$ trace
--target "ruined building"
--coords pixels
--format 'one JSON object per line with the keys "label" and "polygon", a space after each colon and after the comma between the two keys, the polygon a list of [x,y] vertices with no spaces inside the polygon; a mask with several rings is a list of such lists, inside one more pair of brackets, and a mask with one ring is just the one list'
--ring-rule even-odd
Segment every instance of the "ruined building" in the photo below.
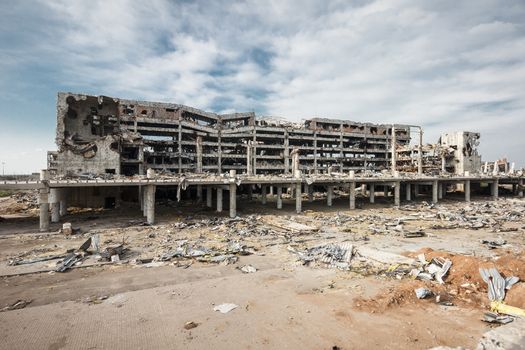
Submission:
{"label": "ruined building", "polygon": [[223,173],[234,169],[239,174],[285,174],[291,172],[291,160],[294,152],[298,153],[300,171],[315,174],[331,170],[340,172],[378,171],[390,168],[392,157],[392,143],[399,147],[409,146],[411,126],[395,125],[395,132],[392,136],[393,126],[318,118],[309,119],[301,125],[267,118],[256,118],[254,113],[215,114],[178,104],[133,101],[102,96],[91,96],[59,92],[57,107],[57,151],[48,153],[48,167],[52,174],[63,176],[73,176],[87,173],[91,174],[144,175],[149,168],[162,172],[181,173]]}

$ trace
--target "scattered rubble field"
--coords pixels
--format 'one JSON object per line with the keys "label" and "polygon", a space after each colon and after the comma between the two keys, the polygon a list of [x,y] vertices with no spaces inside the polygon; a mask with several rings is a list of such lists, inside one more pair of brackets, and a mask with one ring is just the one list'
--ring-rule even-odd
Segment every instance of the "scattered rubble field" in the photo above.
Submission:
{"label": "scattered rubble field", "polygon": [[2,349],[102,349],[169,348],[200,349],[212,346],[216,349],[425,349],[442,346],[476,349],[492,332],[524,326],[518,315],[508,315],[508,305],[522,313],[525,308],[525,200],[508,197],[493,201],[481,199],[468,203],[445,199],[436,206],[420,200],[394,209],[386,205],[363,203],[358,210],[347,211],[347,198],[337,198],[329,209],[321,198],[304,204],[304,214],[296,215],[293,199],[285,200],[283,210],[277,211],[270,195],[266,207],[255,201],[243,201],[237,218],[219,215],[200,203],[159,204],[157,225],[151,226],[142,221],[139,208],[123,206],[112,210],[71,208],[61,224],[51,224],[52,233],[41,234],[35,231],[37,221],[36,196],[30,192],[17,192],[0,199],[0,273],[2,277],[0,299],[0,329]]}

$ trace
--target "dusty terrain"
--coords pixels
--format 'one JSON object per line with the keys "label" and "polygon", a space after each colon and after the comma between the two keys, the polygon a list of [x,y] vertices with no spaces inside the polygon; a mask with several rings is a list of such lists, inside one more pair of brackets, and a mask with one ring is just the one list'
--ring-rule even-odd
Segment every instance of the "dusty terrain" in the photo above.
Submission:
{"label": "dusty terrain", "polygon": [[[130,205],[113,210],[75,210],[62,219],[81,231],[71,236],[60,233],[61,224],[52,224],[50,233],[39,234],[36,208],[13,197],[0,198],[0,269],[1,281],[0,308],[7,308],[20,300],[30,302],[23,308],[0,312],[0,348],[9,349],[200,349],[212,346],[217,349],[372,349],[425,349],[437,346],[475,348],[482,334],[496,326],[480,321],[489,306],[487,287],[478,272],[479,267],[496,267],[505,276],[516,276],[521,280],[508,291],[505,302],[525,309],[525,259],[522,254],[525,242],[525,200],[507,197],[494,202],[484,197],[475,197],[468,206],[459,195],[450,194],[436,206],[428,205],[424,196],[395,210],[388,199],[377,197],[377,204],[369,205],[364,197],[358,200],[359,210],[347,210],[348,198],[338,198],[330,209],[320,195],[311,203],[304,199],[302,215],[294,214],[294,202],[285,200],[283,210],[275,210],[275,199],[270,196],[267,205],[245,199],[238,204],[239,219],[229,219],[226,212],[219,215],[203,204],[190,203],[159,205],[156,226],[143,225],[140,208]],[[20,264],[31,259],[64,254],[70,249],[76,249],[92,235],[98,235],[100,252],[121,244],[126,249],[115,263],[102,258],[90,247],[84,258],[72,268],[62,273],[54,271],[62,259]],[[427,261],[435,257],[451,260],[452,265],[442,284],[413,278],[409,271],[418,266],[421,253]],[[348,263],[308,260],[307,249],[330,244],[350,246],[353,253]],[[227,313],[214,312],[214,307],[223,303],[235,303],[238,307]],[[413,289],[427,287],[435,295],[418,300]],[[242,273],[241,268],[246,265],[256,267],[256,273]],[[496,242],[492,247],[480,240]]]}

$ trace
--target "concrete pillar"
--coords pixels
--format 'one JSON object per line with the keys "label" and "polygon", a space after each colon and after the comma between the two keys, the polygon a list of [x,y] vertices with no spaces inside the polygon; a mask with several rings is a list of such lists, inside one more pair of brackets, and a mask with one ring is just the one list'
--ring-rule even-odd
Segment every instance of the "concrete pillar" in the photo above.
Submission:
{"label": "concrete pillar", "polygon": [[383,186],[384,188],[384,194],[385,200],[388,196],[389,190],[389,185],[385,185]]}
{"label": "concrete pillar", "polygon": [[414,199],[418,198],[416,197],[419,196],[419,184],[414,184]]}
{"label": "concrete pillar", "polygon": [[370,191],[369,193],[370,203],[375,203],[375,185],[374,183],[370,183]]}
{"label": "concrete pillar", "polygon": [[282,186],[277,186],[277,209],[282,209]]}
{"label": "concrete pillar", "polygon": [[213,188],[211,186],[207,186],[206,189],[206,203],[207,207],[211,208],[212,206],[212,194]]}
{"label": "concrete pillar", "polygon": [[411,187],[412,187],[410,183],[406,183],[405,187],[406,191],[406,199],[407,201],[411,201]]}
{"label": "concrete pillar", "polygon": [[333,186],[328,186],[327,189],[327,206],[331,207],[333,203]]}
{"label": "concrete pillar", "polygon": [[499,180],[497,179],[493,181],[491,188],[492,196],[493,200],[497,200],[498,198],[498,192]]}
{"label": "concrete pillar", "polygon": [[220,186],[218,189],[217,187],[217,197],[217,212],[222,212],[223,208],[223,190]]}
{"label": "concrete pillar", "polygon": [[313,186],[311,185],[307,185],[308,201],[309,202],[313,202]]}
{"label": "concrete pillar", "polygon": [[355,189],[356,183],[354,182],[350,182],[349,187],[349,207],[351,210],[355,209]]}
{"label": "concrete pillar", "polygon": [[523,197],[524,188],[522,187],[524,186],[523,183],[523,179],[519,179],[518,188],[518,195],[519,197]]}
{"label": "concrete pillar", "polygon": [[444,198],[446,196],[447,192],[447,183],[443,183],[442,186],[441,191],[442,189],[442,192],[441,197]]}
{"label": "concrete pillar", "polygon": [[438,201],[438,188],[439,184],[437,180],[434,180],[432,186],[432,203],[437,203]]}
{"label": "concrete pillar", "polygon": [[53,188],[51,188],[49,193],[48,202],[50,203],[51,215],[51,221],[52,223],[56,223],[60,221],[60,214],[59,193],[59,189]]}
{"label": "concrete pillar", "polygon": [[464,180],[464,190],[465,200],[466,202],[470,202],[471,191],[470,186],[470,180],[466,180],[465,182]]}
{"label": "concrete pillar", "polygon": [[44,232],[49,230],[50,217],[49,216],[49,190],[47,187],[43,189],[39,189],[39,199],[40,219],[40,223],[39,228],[41,232]]}
{"label": "concrete pillar", "polygon": [[517,195],[517,184],[512,184],[512,195]]}
{"label": "concrete pillar", "polygon": [[247,197],[248,195],[248,200],[251,201],[253,197],[253,192],[252,185],[248,185],[248,192]]}
{"label": "concrete pillar", "polygon": [[394,205],[395,207],[399,207],[400,205],[400,186],[401,186],[399,181],[395,183],[394,188]]}
{"label": "concrete pillar", "polygon": [[231,218],[235,218],[237,214],[236,213],[236,185],[235,180],[236,174],[236,170],[230,170],[230,177],[231,177],[229,186],[230,198],[230,207],[229,209]]}
{"label": "concrete pillar", "polygon": [[202,185],[197,185],[197,202],[200,203],[202,202]]}
{"label": "concrete pillar", "polygon": [[266,185],[262,185],[261,188],[261,203],[264,205],[266,205],[267,201],[267,187]]}
{"label": "concrete pillar", "polygon": [[63,216],[67,215],[67,199],[68,189],[66,188],[64,188],[60,190],[59,207],[59,212],[60,216]]}
{"label": "concrete pillar", "polygon": [[439,182],[438,185],[438,199],[442,199],[443,197],[443,183]]}
{"label": "concrete pillar", "polygon": [[297,213],[301,213],[302,209],[302,197],[301,184],[300,182],[296,184],[295,192],[296,200],[296,211]]}
{"label": "concrete pillar", "polygon": [[274,194],[274,188],[273,186],[269,186],[269,192],[270,196],[273,196]]}
{"label": "concrete pillar", "polygon": [[155,223],[155,198],[156,186],[154,185],[147,185],[148,191],[147,189],[147,194],[146,205],[147,209],[146,213],[147,223],[151,225]]}

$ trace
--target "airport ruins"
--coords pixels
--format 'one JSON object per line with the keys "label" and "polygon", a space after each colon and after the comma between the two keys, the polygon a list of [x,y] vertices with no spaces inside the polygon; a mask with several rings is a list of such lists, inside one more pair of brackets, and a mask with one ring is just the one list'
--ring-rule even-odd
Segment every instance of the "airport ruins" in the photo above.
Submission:
{"label": "airport ruins", "polygon": [[[356,207],[356,191],[369,198],[370,203],[374,203],[376,193],[381,192],[385,198],[391,195],[394,206],[399,206],[402,200],[410,201],[423,193],[429,194],[434,204],[450,191],[462,191],[466,201],[470,201],[471,191],[490,186],[492,198],[497,198],[499,185],[511,185],[514,195],[523,196],[523,171],[514,169],[514,164],[506,161],[482,162],[477,149],[480,141],[480,133],[461,131],[443,134],[437,144],[423,144],[423,131],[420,126],[376,124],[319,118],[308,119],[302,125],[275,118],[257,118],[253,112],[220,115],[177,104],[135,101],[102,96],[92,96],[59,92],[57,106],[56,151],[48,151],[48,168],[42,171],[40,182],[0,182],[0,188],[13,189],[38,188],[40,195],[40,231],[48,230],[50,221],[58,222],[69,206],[84,207],[114,207],[125,201],[138,203],[149,224],[155,223],[155,198],[170,198],[177,201],[195,198],[220,212],[227,207],[231,218],[237,216],[237,197],[252,199],[256,195],[264,206],[269,195],[275,198],[277,208],[282,208],[283,192],[295,199],[296,212],[301,213],[303,199],[312,201],[314,191],[325,194],[327,206],[332,206],[334,191],[347,193],[349,210]],[[410,144],[414,136],[417,142]]]}
{"label": "airport ruins", "polygon": [[139,101],[59,92],[57,103],[56,149],[47,153],[47,166],[35,179],[19,180],[4,177],[0,182],[0,211],[0,322],[3,345],[10,349],[43,348],[217,348],[369,349],[373,348],[426,349],[437,346],[487,349],[518,348],[525,340],[525,232],[524,169],[517,168],[511,160],[484,160],[478,149],[484,137],[474,130],[443,133],[435,143],[423,143],[425,130],[416,125],[380,124],[315,117],[300,123],[248,113],[216,114],[177,104]]}

